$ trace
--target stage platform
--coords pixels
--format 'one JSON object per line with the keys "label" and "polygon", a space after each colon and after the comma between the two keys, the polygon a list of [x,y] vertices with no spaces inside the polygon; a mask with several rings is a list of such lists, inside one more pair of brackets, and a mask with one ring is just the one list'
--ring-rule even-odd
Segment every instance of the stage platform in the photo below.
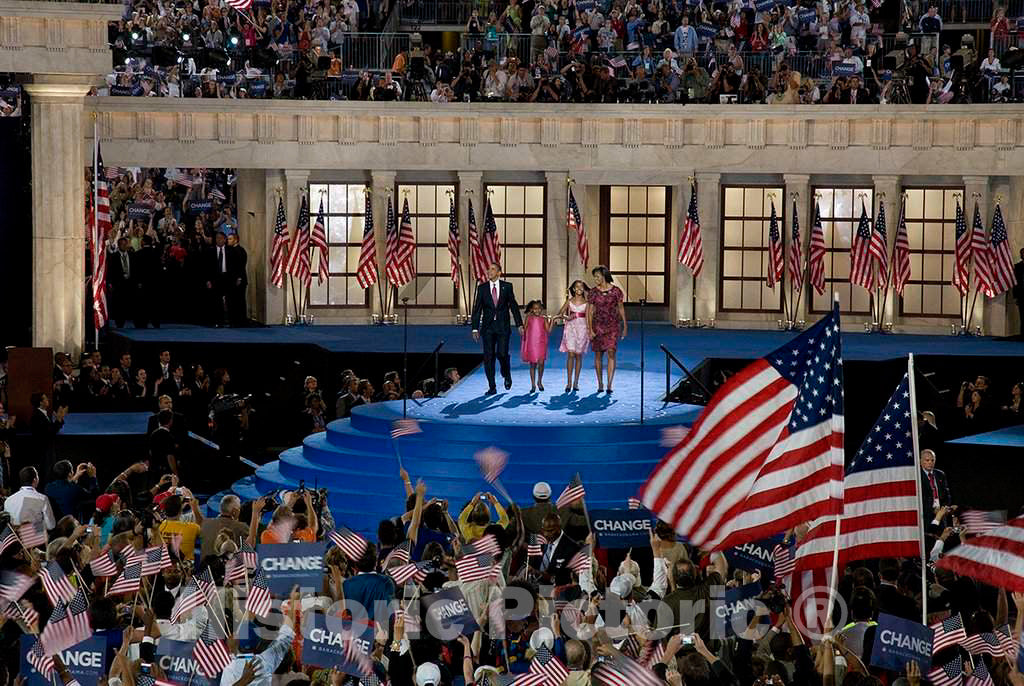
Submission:
{"label": "stage platform", "polygon": [[1024,480],[1024,464],[1020,459],[1020,449],[1024,447],[1024,425],[1017,425],[947,441],[938,456],[938,467],[946,472],[955,502],[969,508],[989,510],[1006,510],[1011,518],[1020,514],[1024,505],[1024,489],[1020,488]]}

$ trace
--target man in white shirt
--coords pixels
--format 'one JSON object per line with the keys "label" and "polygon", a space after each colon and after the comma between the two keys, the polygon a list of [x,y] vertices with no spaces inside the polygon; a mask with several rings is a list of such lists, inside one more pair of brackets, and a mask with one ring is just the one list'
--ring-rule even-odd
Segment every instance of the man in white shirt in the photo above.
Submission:
{"label": "man in white shirt", "polygon": [[45,530],[53,529],[55,525],[55,517],[48,498],[36,490],[39,482],[39,477],[35,468],[30,466],[20,470],[19,477],[21,488],[5,500],[4,509],[11,517],[11,523],[17,525],[28,523],[35,523],[43,526]]}
{"label": "man in white shirt", "polygon": [[[284,612],[285,621],[280,627],[276,637],[263,649],[251,656],[236,652],[232,661],[223,671],[220,681],[221,686],[271,686],[274,673],[289,651],[295,635],[294,622],[295,612]],[[262,635],[273,630],[266,626],[254,627],[250,624],[250,630],[257,629]],[[287,604],[299,602],[298,593],[294,592]]]}

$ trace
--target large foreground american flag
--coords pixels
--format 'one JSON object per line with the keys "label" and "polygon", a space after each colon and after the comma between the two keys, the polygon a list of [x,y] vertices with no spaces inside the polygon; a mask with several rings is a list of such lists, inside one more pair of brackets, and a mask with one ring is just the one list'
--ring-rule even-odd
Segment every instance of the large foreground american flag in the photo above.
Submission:
{"label": "large foreground american flag", "polygon": [[989,534],[968,539],[967,542],[944,555],[936,564],[937,566],[991,585],[1017,592],[1024,592],[1024,516],[1009,521],[1006,525],[994,529]]}
{"label": "large foreground american flag", "polygon": [[695,545],[706,548],[723,548],[765,538],[804,522],[842,511],[843,445],[843,381],[838,302],[832,312],[795,339],[734,375],[715,395],[684,439],[662,460],[640,492],[644,505]]}
{"label": "large foreground american flag", "polygon": [[[844,505],[839,534],[839,566],[860,559],[887,557],[919,557],[923,554],[920,522],[920,472],[913,443],[911,423],[916,416],[911,401],[910,375],[904,376],[846,470],[844,485]],[[814,522],[796,550],[796,565],[798,570],[827,567],[831,565],[835,542],[836,517],[824,517]]]}

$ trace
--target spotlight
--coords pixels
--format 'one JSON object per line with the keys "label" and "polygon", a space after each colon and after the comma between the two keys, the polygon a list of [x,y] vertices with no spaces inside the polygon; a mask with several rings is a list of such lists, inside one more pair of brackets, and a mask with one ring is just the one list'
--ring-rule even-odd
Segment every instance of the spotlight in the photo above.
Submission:
{"label": "spotlight", "polygon": [[130,58],[125,58],[124,63],[125,65],[129,65],[130,63]]}
{"label": "spotlight", "polygon": [[230,38],[230,42],[232,46],[237,46],[239,42],[239,40],[237,36],[233,36]]}
{"label": "spotlight", "polygon": [[187,31],[182,34],[182,39],[185,43],[190,41],[190,35]]}
{"label": "spotlight", "polygon": [[177,58],[177,63],[180,64],[183,62],[183,56],[179,55]]}
{"label": "spotlight", "polygon": [[232,60],[228,59],[226,64],[229,68],[232,64]]}

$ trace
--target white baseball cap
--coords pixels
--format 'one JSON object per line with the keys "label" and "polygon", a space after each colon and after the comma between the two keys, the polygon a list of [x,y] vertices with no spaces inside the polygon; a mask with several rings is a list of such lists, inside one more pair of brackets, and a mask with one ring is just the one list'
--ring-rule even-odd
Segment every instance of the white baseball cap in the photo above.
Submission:
{"label": "white baseball cap", "polygon": [[422,663],[416,670],[415,680],[416,686],[439,686],[441,679],[441,674],[438,666],[433,663]]}
{"label": "white baseball cap", "polygon": [[537,482],[533,488],[533,497],[538,500],[546,500],[550,499],[551,493],[551,486],[546,482]]}

